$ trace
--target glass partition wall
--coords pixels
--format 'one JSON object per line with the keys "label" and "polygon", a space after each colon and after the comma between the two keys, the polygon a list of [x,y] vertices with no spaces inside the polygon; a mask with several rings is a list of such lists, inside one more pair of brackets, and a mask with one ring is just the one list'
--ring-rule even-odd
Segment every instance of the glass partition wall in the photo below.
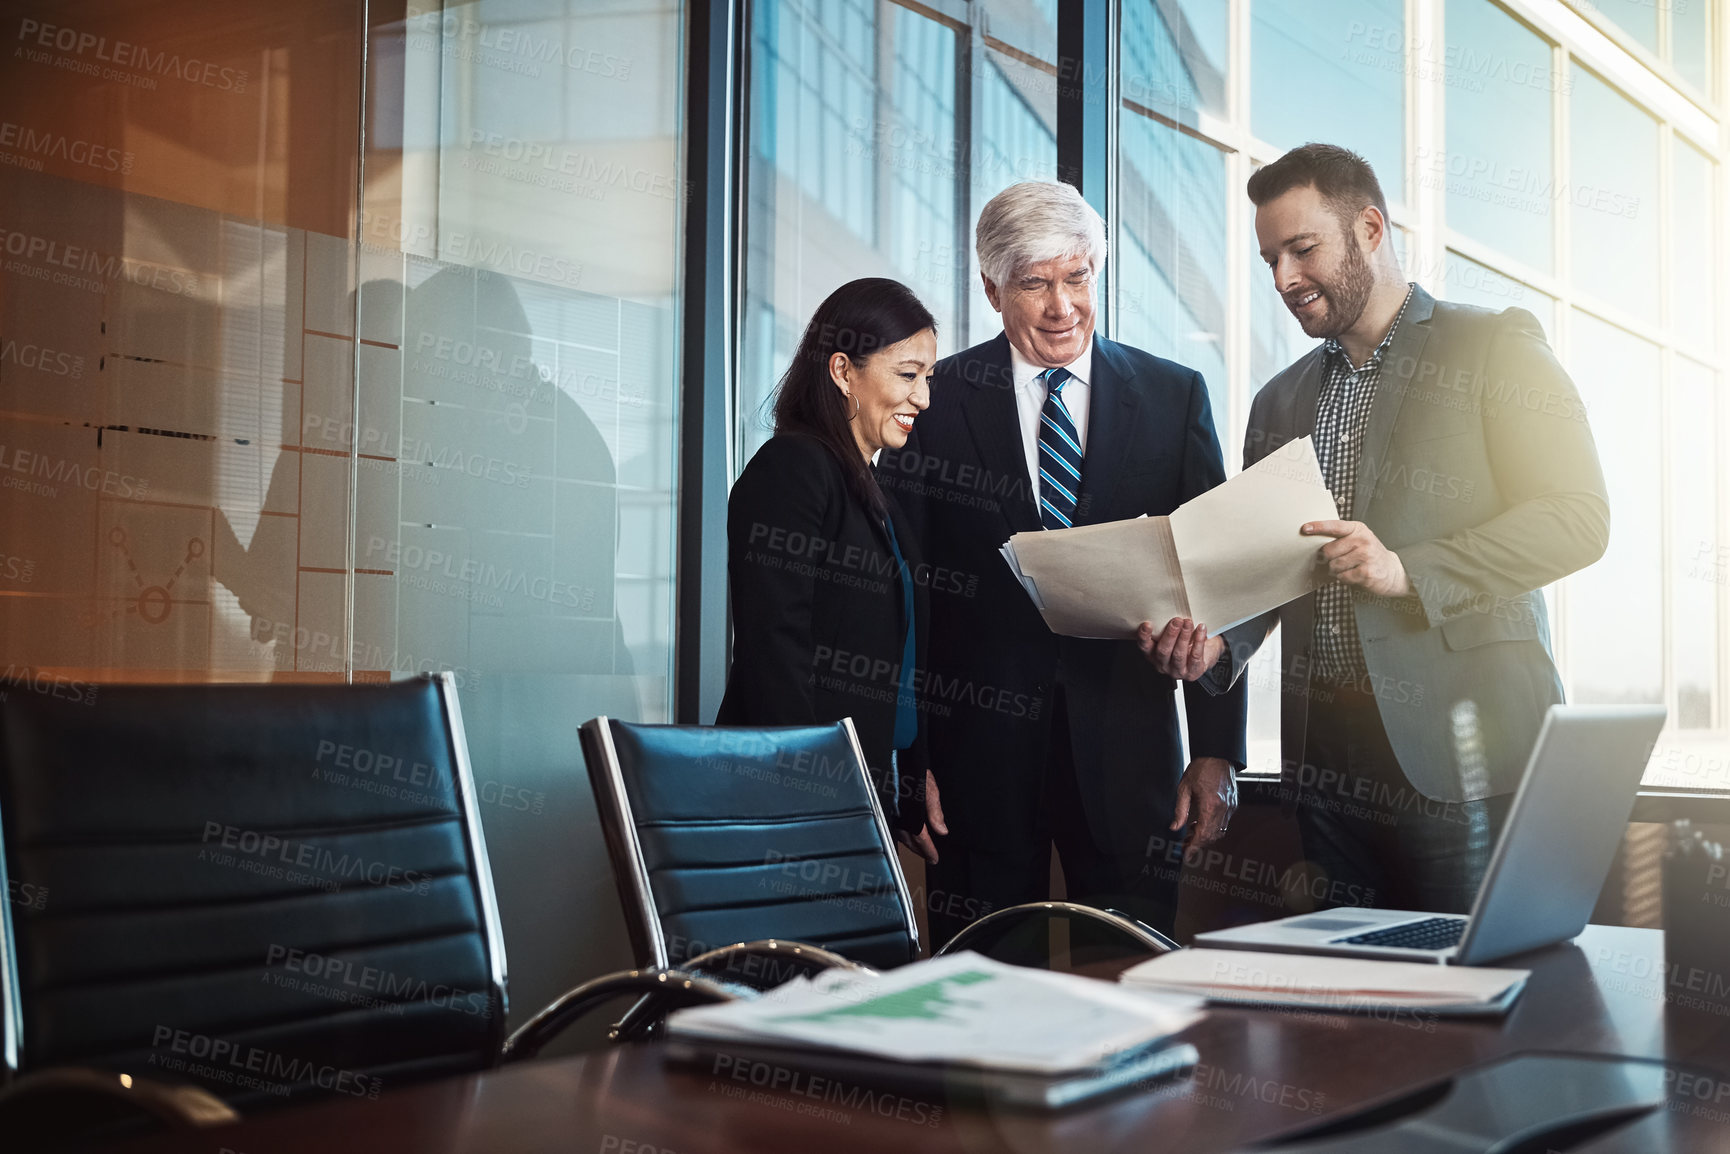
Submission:
{"label": "glass partition wall", "polygon": [[0,629],[6,666],[48,692],[95,693],[109,680],[372,681],[448,669],[459,686],[520,1006],[539,1005],[578,979],[629,962],[577,741],[576,724],[596,714],[670,721],[679,240],[689,178],[682,170],[684,5],[600,0],[450,2],[67,0],[7,5],[12,54],[0,76],[0,202],[6,205],[0,278]]}

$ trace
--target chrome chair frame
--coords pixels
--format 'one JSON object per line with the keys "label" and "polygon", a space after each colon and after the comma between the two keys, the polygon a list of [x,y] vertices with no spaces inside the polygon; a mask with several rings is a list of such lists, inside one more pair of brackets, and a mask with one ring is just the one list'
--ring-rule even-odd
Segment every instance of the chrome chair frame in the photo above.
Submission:
{"label": "chrome chair frame", "polygon": [[[608,717],[602,715],[583,724],[580,732],[585,758],[599,759],[599,773],[593,760],[589,767],[601,823],[616,874],[629,932],[640,965],[666,969],[670,962],[665,935],[658,916],[648,874]],[[1022,904],[993,912],[973,923],[932,955],[940,956],[971,948],[971,944],[1002,930],[1015,921],[1038,917],[1078,917],[1103,924],[1149,952],[1162,953],[1181,948],[1173,939],[1120,912],[1068,902],[1048,901]],[[850,717],[839,722],[846,729],[854,755],[854,767],[866,788],[877,827],[886,847],[914,958],[918,956],[920,941],[912,897],[884,813]],[[647,1008],[641,1001],[615,1027],[615,1033],[625,1032]],[[744,943],[711,952],[703,958],[744,948]],[[697,958],[681,964],[685,970],[696,969]],[[801,945],[807,952],[817,947]]]}
{"label": "chrome chair frame", "polygon": [[[580,726],[580,737],[585,756],[600,758],[602,773],[596,774],[592,762],[589,775],[596,792],[599,816],[617,878],[633,948],[640,965],[665,968],[671,965],[665,934],[658,917],[634,815],[607,715],[601,715]],[[907,881],[894,848],[895,843],[879,802],[851,718],[842,719],[854,756],[854,765],[870,800],[874,822],[885,845],[914,957],[918,955],[919,935]]]}

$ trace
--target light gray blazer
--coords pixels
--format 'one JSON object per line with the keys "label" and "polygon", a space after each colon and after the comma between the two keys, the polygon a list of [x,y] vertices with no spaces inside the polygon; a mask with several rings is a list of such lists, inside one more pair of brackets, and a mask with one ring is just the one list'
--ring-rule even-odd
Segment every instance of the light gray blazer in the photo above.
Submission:
{"label": "light gray blazer", "polygon": [[[1529,311],[1512,307],[1500,313],[1436,300],[1418,287],[1384,360],[1359,462],[1356,515],[1401,559],[1417,593],[1401,600],[1359,596],[1354,609],[1372,691],[1400,766],[1416,791],[1437,800],[1468,801],[1515,790],[1547,707],[1563,698],[1541,588],[1603,556],[1608,540],[1610,507],[1584,404]],[[1331,692],[1308,676],[1315,596],[1311,593],[1227,633],[1232,655],[1208,674],[1204,685],[1218,691],[1241,675],[1248,660],[1278,622],[1283,626],[1280,664],[1282,775],[1289,784],[1312,785],[1318,771],[1303,768],[1309,704]],[[1244,448],[1245,467],[1293,438],[1313,434],[1325,356],[1320,345],[1265,385],[1253,401]]]}

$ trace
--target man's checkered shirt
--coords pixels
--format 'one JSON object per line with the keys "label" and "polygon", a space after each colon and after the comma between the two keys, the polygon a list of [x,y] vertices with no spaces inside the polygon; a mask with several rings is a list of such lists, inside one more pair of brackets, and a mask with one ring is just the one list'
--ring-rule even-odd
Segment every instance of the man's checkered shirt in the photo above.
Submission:
{"label": "man's checkered shirt", "polygon": [[[1358,466],[1384,356],[1394,339],[1412,295],[1411,287],[1386,335],[1362,366],[1354,370],[1342,345],[1332,337],[1324,343],[1324,377],[1318,399],[1314,443],[1322,473],[1344,520],[1356,519],[1355,499]],[[1312,666],[1315,678],[1335,685],[1360,683],[1367,674],[1353,609],[1351,587],[1332,579],[1318,591],[1312,647]]]}

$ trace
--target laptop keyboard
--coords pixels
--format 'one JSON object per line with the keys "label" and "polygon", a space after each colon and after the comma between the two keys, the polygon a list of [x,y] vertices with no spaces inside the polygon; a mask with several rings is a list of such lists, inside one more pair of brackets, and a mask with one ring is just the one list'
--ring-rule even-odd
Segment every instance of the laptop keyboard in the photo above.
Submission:
{"label": "laptop keyboard", "polygon": [[1467,923],[1464,919],[1453,917],[1433,917],[1426,919],[1354,935],[1338,940],[1344,944],[1407,948],[1427,950],[1444,949],[1458,944]]}

